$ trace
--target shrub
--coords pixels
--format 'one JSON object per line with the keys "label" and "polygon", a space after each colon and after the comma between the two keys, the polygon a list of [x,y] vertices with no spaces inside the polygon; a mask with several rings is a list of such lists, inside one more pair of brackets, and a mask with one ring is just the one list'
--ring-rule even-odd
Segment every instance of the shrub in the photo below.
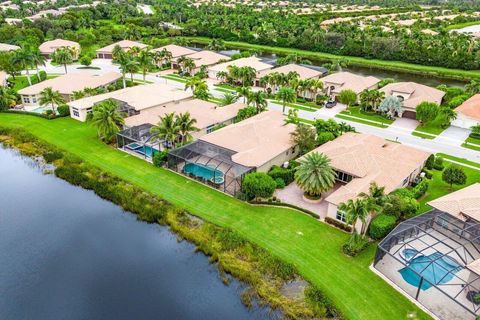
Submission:
{"label": "shrub", "polygon": [[168,154],[168,152],[167,150],[163,150],[163,151],[155,153],[152,160],[154,166],[158,167],[162,167],[165,162],[166,162]]}
{"label": "shrub", "polygon": [[275,179],[276,187],[282,189],[286,186],[285,181],[281,178],[277,178]]}
{"label": "shrub", "polygon": [[436,170],[442,171],[444,168],[443,162],[443,158],[439,156],[440,157],[436,157],[434,163],[433,168]]}
{"label": "shrub", "polygon": [[338,228],[345,231],[350,232],[352,231],[352,227],[337,220],[329,217],[326,217],[325,220],[325,222]]}
{"label": "shrub", "polygon": [[242,191],[246,194],[249,199],[258,198],[270,198],[273,194],[276,188],[276,184],[274,179],[265,173],[260,172],[251,173],[246,175],[243,182],[242,187]]}
{"label": "shrub", "polygon": [[39,75],[38,73],[40,81],[43,81],[47,79],[47,73],[43,70],[39,71]]}
{"label": "shrub", "polygon": [[471,138],[476,139],[480,139],[480,134],[474,133],[472,133],[468,136]]}
{"label": "shrub", "polygon": [[[273,197],[273,202],[269,200],[270,201],[249,201],[250,204],[267,205],[281,206],[284,207],[292,208],[305,213],[311,216],[316,219],[320,219],[320,216],[317,214],[304,208],[293,205],[288,203],[284,203],[277,201],[275,201],[275,197]],[[240,198],[236,196],[238,199],[245,200],[244,198]]]}
{"label": "shrub", "polygon": [[425,167],[430,170],[432,170],[434,166],[435,160],[435,155],[433,154],[431,154],[428,158],[425,164]]}
{"label": "shrub", "polygon": [[68,106],[66,105],[60,105],[59,107],[58,105],[57,111],[59,114],[59,116],[63,117],[68,116],[70,115],[70,111]]}
{"label": "shrub", "polygon": [[348,255],[353,257],[357,255],[367,248],[369,243],[368,238],[355,232],[349,239],[342,247],[343,252]]}
{"label": "shrub", "polygon": [[317,136],[317,142],[320,146],[321,145],[327,142],[335,139],[335,135],[331,132],[320,132]]}
{"label": "shrub", "polygon": [[425,179],[415,186],[412,190],[412,194],[413,198],[418,199],[422,197],[427,191],[429,186],[429,181]]}
{"label": "shrub", "polygon": [[381,214],[377,216],[372,220],[372,221],[369,228],[369,234],[371,238],[376,239],[380,239],[384,237],[390,232],[392,231],[396,224],[397,220],[395,216],[385,214]]}
{"label": "shrub", "polygon": [[436,103],[430,102],[425,102],[427,101],[420,103],[416,108],[416,119],[423,123],[424,124],[429,122],[435,119],[437,116],[439,112],[439,107]]}
{"label": "shrub", "polygon": [[452,164],[446,168],[442,175],[442,180],[450,185],[450,189],[452,189],[453,184],[459,185],[463,185],[467,182],[467,177],[464,171],[461,167]]}
{"label": "shrub", "polygon": [[425,173],[425,177],[428,179],[432,179],[433,175],[434,174],[430,171],[426,169],[424,169],[421,171]]}
{"label": "shrub", "polygon": [[279,166],[272,166],[271,170],[267,174],[275,180],[279,178],[283,180],[285,185],[289,185],[290,183],[294,181],[294,174],[295,172],[294,167],[290,168],[283,168]]}
{"label": "shrub", "polygon": [[84,56],[82,56],[79,61],[82,65],[86,66],[90,66],[92,62],[92,58],[90,56],[86,55]]}
{"label": "shrub", "polygon": [[43,156],[44,160],[48,163],[50,163],[54,162],[54,161],[62,158],[63,156],[63,154],[59,151],[49,151],[43,154]]}

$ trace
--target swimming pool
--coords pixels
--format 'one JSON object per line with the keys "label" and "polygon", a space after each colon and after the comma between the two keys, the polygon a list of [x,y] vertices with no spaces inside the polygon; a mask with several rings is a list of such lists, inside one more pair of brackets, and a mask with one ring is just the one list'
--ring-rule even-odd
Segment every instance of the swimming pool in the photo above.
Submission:
{"label": "swimming pool", "polygon": [[[30,111],[31,112],[42,114],[49,110],[51,111],[53,109],[50,107],[39,107],[37,108],[36,108]],[[58,114],[58,112],[55,113]]]}
{"label": "swimming pool", "polygon": [[[421,255],[416,257],[411,260],[407,267],[402,268],[399,272],[405,281],[413,286],[418,287],[420,284],[422,275],[426,281],[422,281],[421,290],[427,290],[434,284],[444,284],[449,282],[454,277],[454,273],[458,272],[461,267],[453,258],[447,256],[443,256],[440,252],[436,252],[427,256]],[[412,253],[408,251],[407,256]]]}
{"label": "swimming pool", "polygon": [[151,158],[157,153],[160,151],[148,145],[143,146],[139,144],[136,143],[132,143],[125,146],[125,147],[137,153],[148,157]]}
{"label": "swimming pool", "polygon": [[193,175],[215,183],[220,184],[224,182],[224,173],[221,171],[212,167],[207,166],[202,164],[191,163],[187,163],[182,170],[186,173],[193,174]]}

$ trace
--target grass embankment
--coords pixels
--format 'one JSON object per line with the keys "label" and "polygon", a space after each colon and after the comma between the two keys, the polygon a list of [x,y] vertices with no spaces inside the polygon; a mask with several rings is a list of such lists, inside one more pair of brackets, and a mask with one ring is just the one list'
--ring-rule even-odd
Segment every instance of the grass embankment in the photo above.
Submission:
{"label": "grass embankment", "polygon": [[349,235],[291,209],[249,205],[175,173],[154,167],[149,163],[105,145],[98,140],[94,129],[88,125],[69,119],[58,119],[51,121],[38,118],[13,114],[0,114],[0,125],[12,128],[22,128],[40,138],[74,155],[108,173],[121,178],[128,182],[218,226],[227,227],[285,261],[294,265],[300,274],[320,289],[348,319],[406,319],[408,312],[416,312],[419,319],[430,319],[427,315],[369,269],[375,250],[374,246],[355,258],[350,258],[341,253],[341,246],[348,239]]}
{"label": "grass embankment", "polygon": [[390,124],[391,124],[395,121],[384,116],[374,112],[367,112],[361,111],[360,107],[351,107],[347,110],[343,111],[336,115],[336,117],[342,119],[360,123],[372,126],[383,128],[388,128]]}
{"label": "grass embankment", "polygon": [[[414,74],[467,81],[474,79],[480,80],[480,71],[455,69],[451,69],[442,67],[428,66],[421,65],[397,61],[390,61],[374,59],[369,59],[351,56],[343,56],[326,53],[290,48],[277,47],[253,44],[243,42],[231,41],[225,41],[225,45],[230,48],[255,50],[274,53],[280,55],[297,54],[307,59],[328,62],[334,60],[347,59],[350,65],[382,70],[397,71],[397,72]],[[206,45],[212,39],[201,37],[184,37],[194,43]]]}
{"label": "grass embankment", "polygon": [[[436,155],[444,158],[444,164],[446,168],[449,164],[450,166],[449,160],[459,163],[467,175],[467,184],[462,186],[454,185],[451,191],[450,186],[442,180],[442,171],[436,170],[431,170],[433,176],[430,182],[429,187],[425,195],[420,201],[420,208],[419,212],[423,213],[431,209],[431,207],[427,205],[427,202],[438,198],[445,195],[463,188],[472,184],[480,181],[480,163],[477,163],[460,158],[444,154],[439,153]],[[469,167],[463,166],[461,164],[464,164],[470,166],[476,167],[479,169],[474,169]]]}

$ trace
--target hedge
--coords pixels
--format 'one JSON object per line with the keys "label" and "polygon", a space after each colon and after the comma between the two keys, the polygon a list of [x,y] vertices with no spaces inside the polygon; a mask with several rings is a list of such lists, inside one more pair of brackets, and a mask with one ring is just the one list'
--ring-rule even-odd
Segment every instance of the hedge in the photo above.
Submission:
{"label": "hedge", "polygon": [[301,211],[311,216],[316,219],[320,219],[319,215],[313,212],[303,208],[287,203],[271,201],[249,201],[248,203],[255,205],[266,205],[279,206],[291,208]]}
{"label": "hedge", "polygon": [[396,217],[394,216],[383,214],[379,214],[381,215],[376,216],[372,221],[369,228],[369,234],[372,239],[380,239],[384,237],[389,233],[392,231],[396,224]]}
{"label": "hedge", "polygon": [[415,199],[419,199],[420,198],[427,192],[429,185],[429,181],[426,179],[424,179],[411,190],[412,194],[412,195]]}
{"label": "hedge", "polygon": [[294,168],[287,168],[289,169],[282,168],[278,166],[272,166],[271,170],[267,174],[275,180],[279,178],[281,178],[285,183],[285,185],[288,185],[294,181],[294,175],[295,171]]}
{"label": "hedge", "polygon": [[352,232],[352,227],[337,220],[329,217],[326,217],[325,220],[325,222],[338,228],[347,232]]}

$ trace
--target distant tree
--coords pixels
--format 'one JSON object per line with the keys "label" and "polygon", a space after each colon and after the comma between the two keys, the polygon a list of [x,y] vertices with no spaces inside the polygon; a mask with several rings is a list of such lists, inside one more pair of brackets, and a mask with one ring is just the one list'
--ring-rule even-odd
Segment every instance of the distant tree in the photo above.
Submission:
{"label": "distant tree", "polygon": [[442,127],[448,127],[451,123],[453,121],[457,118],[457,113],[453,110],[447,106],[443,106],[439,108],[439,112],[438,113],[440,116],[442,120]]}
{"label": "distant tree", "polygon": [[338,101],[343,104],[347,106],[347,110],[353,105],[357,102],[357,94],[352,90],[346,89],[348,90],[342,90],[337,97]]}
{"label": "distant tree", "polygon": [[59,91],[56,91],[51,88],[53,87],[47,87],[40,92],[40,96],[39,101],[40,105],[43,106],[50,105],[52,109],[53,112],[55,112],[55,106],[58,106],[65,103],[65,101]]}
{"label": "distant tree", "polygon": [[467,176],[464,170],[460,167],[456,165],[452,164],[453,165],[450,165],[443,171],[442,176],[442,180],[450,185],[450,191],[454,190],[453,189],[453,184],[458,185],[462,185],[466,184],[467,178]]}
{"label": "distant tree", "polygon": [[20,49],[15,51],[12,58],[12,64],[16,64],[22,70],[26,70],[27,80],[31,87],[32,83],[30,77],[29,68],[32,66],[33,62],[33,56],[29,48],[22,48]]}
{"label": "distant tree", "polygon": [[73,63],[73,57],[72,53],[70,49],[66,47],[64,47],[56,50],[53,55],[53,61],[64,66],[65,74],[68,72],[67,69],[67,65]]}
{"label": "distant tree", "polygon": [[217,39],[215,38],[211,40],[210,41],[206,48],[207,50],[218,51],[225,50],[226,48],[224,41],[221,39]]}
{"label": "distant tree", "polygon": [[300,119],[298,115],[298,110],[293,108],[292,108],[288,110],[287,118],[285,120],[285,124],[297,124],[297,126],[300,122]]}
{"label": "distant tree", "polygon": [[147,73],[153,66],[153,57],[149,50],[141,50],[136,59],[138,63],[138,66],[142,72],[143,77],[143,81],[145,82]]}
{"label": "distant tree", "polygon": [[336,174],[330,163],[330,159],[325,155],[317,152],[313,152],[306,155],[303,160],[300,160],[300,165],[296,168],[295,175],[295,180],[298,185],[304,192],[310,196],[321,196],[321,194],[332,189],[335,183]]}
{"label": "distant tree", "polygon": [[421,123],[426,124],[430,122],[436,118],[439,112],[439,107],[436,103],[428,102],[424,102],[420,103],[416,108],[416,119],[421,122]]}
{"label": "distant tree", "polygon": [[301,124],[297,124],[295,131],[291,133],[291,139],[294,144],[298,146],[300,150],[300,154],[304,154],[312,150],[316,145],[316,133],[314,128],[305,124],[299,123]]}

